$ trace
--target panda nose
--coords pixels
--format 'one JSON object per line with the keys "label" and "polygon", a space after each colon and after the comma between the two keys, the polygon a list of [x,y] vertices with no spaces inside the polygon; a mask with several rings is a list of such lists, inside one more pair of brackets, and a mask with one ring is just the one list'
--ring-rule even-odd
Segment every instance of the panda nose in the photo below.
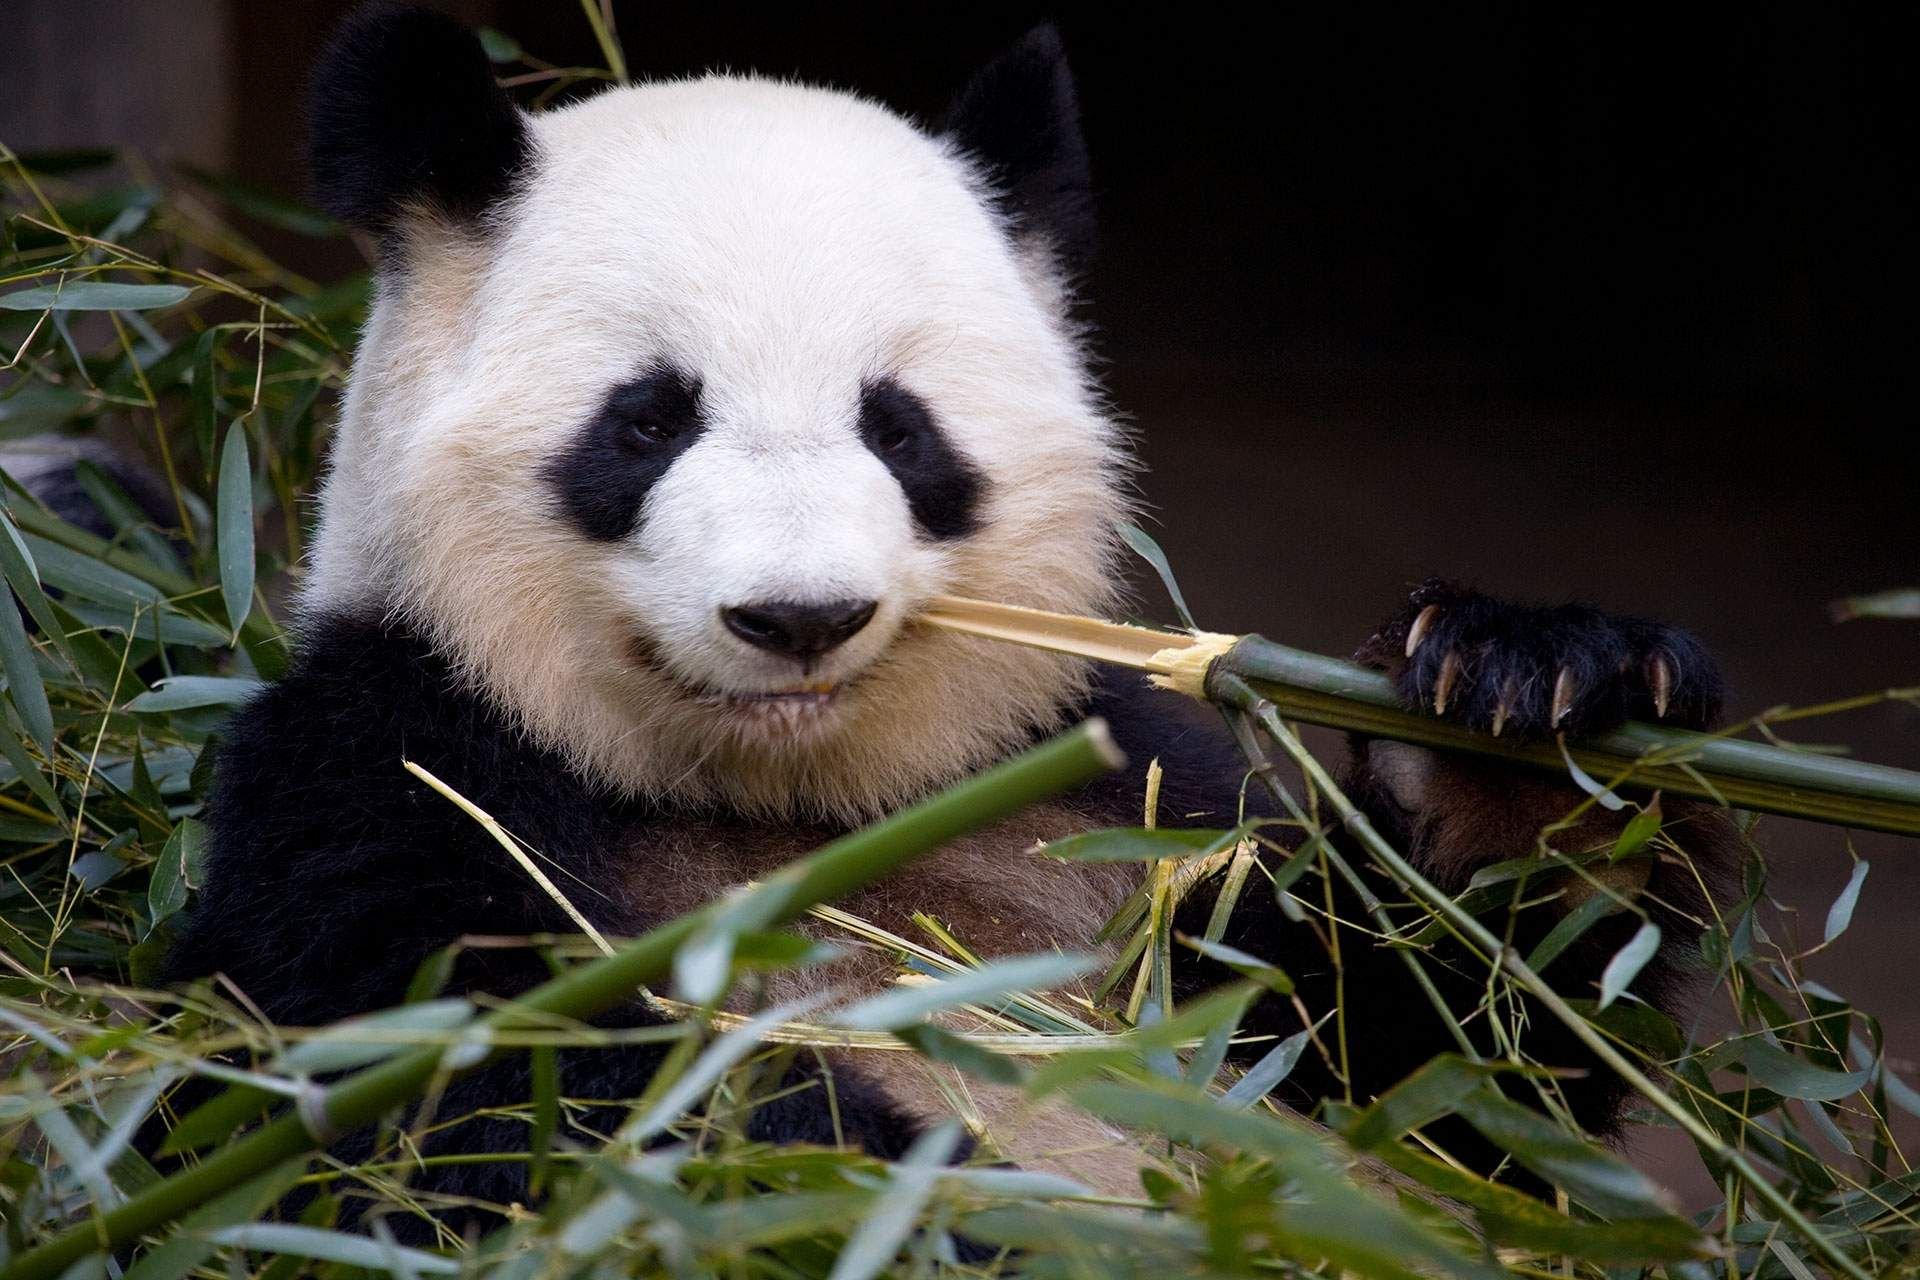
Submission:
{"label": "panda nose", "polygon": [[723,608],[720,617],[730,633],[756,648],[807,662],[838,647],[864,628],[876,613],[877,601],[837,601],[824,604],[762,603]]}

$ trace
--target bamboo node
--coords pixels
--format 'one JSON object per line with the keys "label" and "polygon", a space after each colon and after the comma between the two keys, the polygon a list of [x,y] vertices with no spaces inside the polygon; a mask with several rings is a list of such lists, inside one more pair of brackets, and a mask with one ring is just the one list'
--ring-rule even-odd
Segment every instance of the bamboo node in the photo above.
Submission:
{"label": "bamboo node", "polygon": [[1169,689],[1198,700],[1207,700],[1206,681],[1208,672],[1214,661],[1224,656],[1238,641],[1239,637],[1216,633],[1197,632],[1183,645],[1158,650],[1149,658],[1150,683],[1158,688]]}

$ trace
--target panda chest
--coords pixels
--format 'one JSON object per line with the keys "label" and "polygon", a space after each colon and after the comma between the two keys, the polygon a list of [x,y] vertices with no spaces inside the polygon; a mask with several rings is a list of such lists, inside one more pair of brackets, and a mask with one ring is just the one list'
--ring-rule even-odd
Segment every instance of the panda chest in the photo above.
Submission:
{"label": "panda chest", "polygon": [[[945,954],[950,951],[940,932],[976,956],[991,957],[1060,950],[1098,952],[1097,934],[1138,882],[1137,867],[1064,861],[1040,853],[1039,845],[1100,825],[1081,811],[1057,805],[1037,807],[932,851],[887,879],[832,904],[830,908],[790,927],[841,949],[841,960],[777,985],[794,994],[828,984],[850,998],[888,984],[901,972],[898,939]],[[660,921],[697,908],[810,852],[822,842],[819,834],[770,824],[698,821],[653,828],[632,841],[623,896],[634,917]]]}

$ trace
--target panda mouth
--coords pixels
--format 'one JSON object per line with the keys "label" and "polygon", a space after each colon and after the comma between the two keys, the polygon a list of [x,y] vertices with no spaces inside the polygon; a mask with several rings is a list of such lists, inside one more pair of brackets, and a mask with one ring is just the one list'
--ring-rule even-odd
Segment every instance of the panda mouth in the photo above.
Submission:
{"label": "panda mouth", "polygon": [[643,633],[636,631],[627,638],[628,659],[671,683],[689,701],[739,721],[766,729],[796,729],[824,717],[854,681],[847,679],[832,681],[815,680],[771,690],[745,691],[729,689],[711,683],[689,681],[677,675],[662,660],[653,642]]}
{"label": "panda mouth", "polygon": [[832,701],[839,692],[840,686],[830,682],[818,682],[798,688],[749,693],[708,693],[709,699],[717,699],[730,705],[747,708],[768,707],[787,707],[798,708],[823,707]]}

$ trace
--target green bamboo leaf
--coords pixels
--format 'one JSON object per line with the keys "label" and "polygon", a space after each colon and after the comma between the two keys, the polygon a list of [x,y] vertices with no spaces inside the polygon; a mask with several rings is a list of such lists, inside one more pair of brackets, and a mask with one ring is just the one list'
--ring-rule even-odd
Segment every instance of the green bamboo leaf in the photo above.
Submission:
{"label": "green bamboo leaf", "polygon": [[1569,776],[1578,786],[1604,808],[1613,811],[1620,811],[1627,803],[1596,780],[1573,759],[1563,734],[1558,740],[1559,751]]}
{"label": "green bamboo leaf", "polygon": [[1155,570],[1166,589],[1180,619],[1187,628],[1196,631],[1200,629],[1185,601],[1167,557],[1156,541],[1142,529],[1130,522],[1121,521],[1116,524],[1116,529],[1127,545],[1150,564]]}
{"label": "green bamboo leaf", "polygon": [[96,281],[68,281],[61,284],[41,286],[0,295],[0,309],[19,311],[126,311],[152,309],[175,305],[191,295],[193,289],[177,285],[155,284],[132,284]]}
{"label": "green bamboo leaf", "polygon": [[410,1272],[421,1275],[447,1275],[460,1273],[461,1264],[457,1259],[379,1241],[368,1237],[303,1226],[275,1224],[245,1224],[211,1230],[204,1237],[214,1244],[333,1262],[404,1277]]}
{"label": "green bamboo leaf", "polygon": [[1536,973],[1543,971],[1570,945],[1601,919],[1623,909],[1619,903],[1604,893],[1596,892],[1573,910],[1565,914],[1527,957],[1526,965]]}
{"label": "green bamboo leaf", "polygon": [[54,730],[51,711],[33,648],[20,615],[10,595],[0,602],[0,669],[4,670],[12,702],[23,724],[39,746],[44,757],[50,761],[54,753]]}
{"label": "green bamboo leaf", "polygon": [[1831,906],[1825,923],[1824,942],[1831,942],[1848,928],[1870,865],[1866,860],[1855,860],[1848,882]]}
{"label": "green bamboo leaf", "polygon": [[120,610],[130,616],[135,609],[149,610],[160,606],[164,598],[161,592],[150,583],[94,557],[31,533],[23,534],[24,544],[30,548],[43,581],[48,585]]}
{"label": "green bamboo leaf", "polygon": [[1543,1115],[1509,1099],[1487,1086],[1462,1099],[1456,1110],[1484,1136],[1528,1168],[1595,1210],[1612,1217],[1661,1219],[1672,1216],[1675,1210],[1670,1195],[1634,1166],[1571,1133]]}
{"label": "green bamboo leaf", "polygon": [[195,676],[181,675],[161,680],[156,687],[129,700],[125,705],[125,710],[146,713],[170,712],[194,708],[220,706],[238,706],[251,698],[264,686],[262,681],[249,677]]}
{"label": "green bamboo leaf", "polygon": [[890,1030],[916,1023],[933,1014],[963,1004],[996,1003],[1015,993],[1057,986],[1095,967],[1096,958],[1086,954],[1067,953],[1023,956],[994,961],[949,978],[892,990],[858,1003],[837,1015],[837,1024],[857,1029]]}
{"label": "green bamboo leaf", "polygon": [[850,1235],[830,1271],[829,1280],[871,1280],[892,1262],[915,1226],[921,1212],[933,1193],[943,1168],[957,1148],[962,1133],[958,1122],[949,1120],[923,1132],[891,1170],[890,1180],[867,1214]]}
{"label": "green bamboo leaf", "polygon": [[1867,1084],[1872,1074],[1871,1070],[1837,1071],[1814,1065],[1757,1036],[1747,1040],[1740,1048],[1739,1058],[1752,1078],[1764,1087],[1783,1096],[1810,1102],[1836,1101],[1855,1093]]}
{"label": "green bamboo leaf", "polygon": [[285,1194],[304,1171],[305,1157],[293,1159],[209,1202],[185,1217],[171,1238],[142,1255],[124,1274],[123,1280],[179,1280],[208,1260],[216,1246],[207,1237],[210,1231],[245,1222],[258,1216]]}
{"label": "green bamboo leaf", "polygon": [[65,823],[67,815],[56,791],[38,762],[33,759],[10,723],[0,723],[0,753],[33,794],[61,821]]}
{"label": "green bamboo leaf", "polygon": [[517,62],[524,57],[524,50],[513,38],[491,27],[480,27],[475,33],[490,61],[497,64]]}
{"label": "green bamboo leaf", "polygon": [[1445,1055],[1435,1058],[1382,1095],[1360,1113],[1346,1131],[1347,1140],[1361,1150],[1374,1150],[1413,1130],[1454,1112],[1465,1098],[1482,1088],[1496,1069],[1455,1055]]}
{"label": "green bamboo leaf", "polygon": [[1226,944],[1180,934],[1179,940],[1190,948],[1275,993],[1289,996],[1296,986],[1290,976],[1277,966],[1249,953]]}
{"label": "green bamboo leaf", "polygon": [[1568,1255],[1586,1262],[1625,1263],[1674,1260],[1713,1255],[1716,1246],[1683,1217],[1634,1218],[1618,1222],[1598,1222],[1562,1214],[1540,1199],[1451,1165],[1403,1143],[1374,1148],[1372,1155],[1445,1198],[1474,1209],[1479,1224],[1494,1243],[1546,1253]]}
{"label": "green bamboo leaf", "polygon": [[332,1025],[275,1058],[272,1069],[283,1074],[315,1075],[351,1069],[389,1058],[423,1040],[446,1035],[467,1025],[476,1013],[474,1005],[460,998],[444,998],[399,1006],[347,1019]]}
{"label": "green bamboo leaf", "polygon": [[1644,923],[1631,939],[1611,958],[1602,973],[1598,1008],[1605,1009],[1622,994],[1644,967],[1658,952],[1662,934],[1658,925],[1649,921]]}
{"label": "green bamboo leaf", "polygon": [[251,609],[254,580],[254,514],[250,457],[245,428],[238,418],[230,426],[222,449],[217,491],[216,525],[222,598],[236,639]]}
{"label": "green bamboo leaf", "polygon": [[1661,828],[1663,816],[1657,793],[1646,806],[1630,820],[1616,841],[1609,855],[1609,861],[1616,862],[1642,850]]}
{"label": "green bamboo leaf", "polygon": [[892,1033],[928,1058],[954,1066],[980,1079],[1003,1085],[1021,1085],[1027,1078],[1026,1069],[1017,1060],[984,1048],[932,1023],[921,1023],[896,1028]]}
{"label": "green bamboo leaf", "polygon": [[1249,1108],[1286,1080],[1310,1043],[1313,1030],[1334,1015],[1330,1009],[1311,1029],[1304,1029],[1284,1039],[1266,1054],[1222,1095],[1222,1103]]}
{"label": "green bamboo leaf", "polygon": [[778,1024],[801,1016],[824,1003],[830,993],[821,992],[765,1010],[746,1023],[717,1038],[703,1050],[699,1057],[642,1113],[621,1127],[620,1140],[637,1145],[659,1134],[697,1104],[725,1074],[761,1045],[763,1037]]}
{"label": "green bamboo leaf", "polygon": [[150,918],[147,931],[149,936],[155,928],[185,906],[193,883],[193,869],[203,859],[206,840],[206,826],[195,819],[186,818],[177,825],[154,864],[148,894]]}

